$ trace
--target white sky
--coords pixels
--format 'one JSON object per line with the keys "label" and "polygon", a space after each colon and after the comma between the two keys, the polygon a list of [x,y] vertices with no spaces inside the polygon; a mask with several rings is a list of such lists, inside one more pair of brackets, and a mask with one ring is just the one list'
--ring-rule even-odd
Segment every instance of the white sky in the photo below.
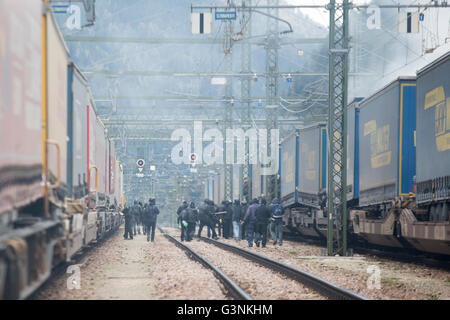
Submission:
{"label": "white sky", "polygon": [[[324,26],[328,26],[329,22],[329,14],[327,10],[323,9],[297,9],[302,11],[303,13],[307,15],[313,20],[323,25]],[[329,0],[285,0],[291,5],[325,5],[329,3]],[[352,2],[355,4],[365,4],[369,2],[368,0],[353,0]]]}

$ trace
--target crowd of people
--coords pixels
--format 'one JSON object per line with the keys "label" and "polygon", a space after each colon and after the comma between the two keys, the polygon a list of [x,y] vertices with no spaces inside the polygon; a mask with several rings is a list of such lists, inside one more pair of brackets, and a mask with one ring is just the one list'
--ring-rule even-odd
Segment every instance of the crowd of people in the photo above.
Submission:
{"label": "crowd of people", "polygon": [[206,199],[197,208],[194,202],[190,202],[184,201],[177,211],[178,220],[177,221],[181,229],[181,241],[192,241],[195,236],[196,225],[198,225],[197,237],[200,238],[204,227],[206,227],[208,238],[218,239],[220,237],[227,239],[233,238],[238,241],[247,239],[249,248],[255,243],[257,247],[265,247],[267,243],[267,234],[270,233],[274,245],[282,245],[283,231],[282,219],[283,213],[283,209],[278,199],[274,198],[269,205],[263,196],[258,199],[253,199],[248,205],[245,200],[241,203],[238,199],[233,202],[226,200],[219,205],[215,205],[213,201]]}
{"label": "crowd of people", "polygon": [[154,242],[155,230],[159,210],[156,205],[154,198],[150,198],[148,202],[144,206],[141,202],[135,201],[132,206],[125,206],[123,212],[125,220],[125,228],[124,239],[127,240],[128,239],[132,240],[135,235],[140,234],[142,229],[142,235],[147,235],[147,241]]}

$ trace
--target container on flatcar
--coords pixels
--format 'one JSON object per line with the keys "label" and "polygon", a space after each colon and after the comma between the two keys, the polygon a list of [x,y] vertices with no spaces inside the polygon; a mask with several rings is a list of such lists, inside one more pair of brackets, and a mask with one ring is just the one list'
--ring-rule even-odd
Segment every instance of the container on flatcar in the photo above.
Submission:
{"label": "container on flatcar", "polygon": [[41,113],[42,89],[41,84],[42,76],[41,59],[42,55],[41,32],[42,2],[37,0],[19,0],[15,1],[0,1],[0,222],[0,234],[5,231],[10,223],[17,216],[12,214],[13,210],[29,204],[42,196],[42,152]]}
{"label": "container on flatcar", "polygon": [[64,197],[67,193],[67,101],[68,85],[67,81],[68,63],[68,50],[53,15],[49,15],[47,19],[47,79],[48,83],[47,90],[47,113],[48,117],[47,122],[47,139],[51,142],[47,148],[48,180],[52,183],[57,183],[58,178],[61,183],[52,190],[57,192],[49,192],[50,200],[59,202],[64,201]]}
{"label": "container on flatcar", "polygon": [[416,132],[417,154],[417,204],[423,204],[433,201],[450,200],[450,75],[450,53],[447,53],[429,65],[419,71],[417,75],[417,128]]}
{"label": "container on flatcar", "polygon": [[349,105],[347,109],[347,178],[347,200],[358,199],[359,193],[359,134],[358,136],[359,128],[359,102],[364,98],[355,98]]}
{"label": "container on flatcar", "polygon": [[108,167],[108,176],[107,180],[108,184],[107,190],[108,188],[108,193],[112,201],[114,202],[115,190],[115,184],[114,180],[116,179],[115,170],[116,158],[115,145],[113,140],[108,139],[109,148]]}
{"label": "container on flatcar", "polygon": [[303,205],[317,207],[319,203],[319,193],[326,188],[327,162],[327,131],[325,123],[318,123],[309,127],[300,129],[299,133],[298,168],[297,181],[298,179],[298,185],[297,189],[298,193],[298,202]]}
{"label": "container on flatcar", "polygon": [[298,198],[297,191],[296,189],[298,185],[298,164],[299,138],[299,131],[297,130],[293,132],[281,142],[281,165],[280,165],[282,172],[280,179],[280,190],[281,202],[284,208],[292,205],[297,202]]}
{"label": "container on flatcar", "polygon": [[373,205],[388,202],[398,196],[403,196],[413,192],[413,181],[415,174],[415,151],[414,138],[416,115],[416,83],[415,78],[408,77],[395,80],[384,88],[370,97],[360,102],[359,127],[359,206]]}
{"label": "container on flatcar", "polygon": [[100,119],[96,115],[95,136],[95,164],[98,169],[98,187],[97,191],[99,203],[104,203],[107,189],[107,183],[106,185],[107,177],[107,169],[108,149],[107,140],[105,132],[105,128],[103,124]]}
{"label": "container on flatcar", "polygon": [[75,199],[79,199],[87,195],[87,179],[88,169],[86,160],[87,158],[87,150],[85,147],[87,139],[87,126],[86,107],[90,102],[90,92],[87,81],[80,71],[74,63],[70,63],[68,69],[68,111],[67,134],[69,138],[67,152],[67,169],[68,195]]}

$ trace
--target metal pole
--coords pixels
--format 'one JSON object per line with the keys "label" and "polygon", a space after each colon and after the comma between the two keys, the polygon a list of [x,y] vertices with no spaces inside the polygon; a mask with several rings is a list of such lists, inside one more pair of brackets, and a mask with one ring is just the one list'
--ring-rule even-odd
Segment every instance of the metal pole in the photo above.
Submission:
{"label": "metal pole", "polygon": [[[233,105],[232,100],[232,92],[233,86],[232,81],[232,77],[227,77],[227,80],[225,88],[225,100],[226,98],[224,113],[223,133],[224,141],[228,142],[227,141],[226,131],[229,127],[230,130],[232,126],[232,109]],[[225,147],[223,150],[224,179],[224,200],[231,199],[232,197],[232,165],[227,163],[226,155],[226,151],[227,143],[225,143]],[[233,28],[233,23],[228,21],[223,23],[226,23],[224,45],[225,61],[225,65],[228,70],[232,70],[232,41],[231,37]]]}
{"label": "metal pole", "polygon": [[[274,9],[268,9],[268,14],[270,15],[267,19],[266,59],[266,106],[279,106],[279,87],[278,78],[276,75],[279,71],[278,59],[279,39],[279,35],[278,20],[275,18],[278,17],[278,11],[277,7],[280,0],[268,0],[267,2],[269,7],[270,2],[274,1],[275,3]],[[268,151],[272,150],[270,129],[278,129],[278,122],[277,109],[267,108],[266,111],[266,126],[268,133]],[[277,175],[265,175],[265,186],[264,193],[268,201],[277,196]],[[272,154],[271,157],[277,161],[278,156]],[[271,167],[275,165],[275,163],[271,163]]]}
{"label": "metal pole", "polygon": [[[329,103],[328,126],[328,185],[327,191],[328,222],[327,243],[328,255],[333,255],[336,253],[347,255],[347,217],[346,196],[347,184],[346,180],[347,138],[347,97],[348,75],[348,11],[349,5],[348,0],[344,0],[337,4],[335,0],[331,0],[329,5],[330,15],[329,57]],[[334,250],[335,239],[337,244],[336,250]]]}
{"label": "metal pole", "polygon": [[[243,123],[250,128],[251,126],[251,83],[252,79],[250,75],[246,77],[241,77],[241,104],[244,110],[243,115]],[[250,203],[251,197],[251,181],[249,173],[250,173],[249,148],[250,140],[248,143],[244,141],[245,145],[245,162],[242,168],[242,186],[244,185],[244,181],[247,180],[247,195],[246,197],[247,203]],[[243,40],[243,43],[241,47],[241,72],[248,74],[251,74],[251,44],[250,40]],[[247,12],[244,11],[243,23],[246,24],[246,34],[247,38],[251,38],[251,10]],[[244,1],[244,5],[251,6],[251,0]],[[241,193],[241,200],[245,199]]]}

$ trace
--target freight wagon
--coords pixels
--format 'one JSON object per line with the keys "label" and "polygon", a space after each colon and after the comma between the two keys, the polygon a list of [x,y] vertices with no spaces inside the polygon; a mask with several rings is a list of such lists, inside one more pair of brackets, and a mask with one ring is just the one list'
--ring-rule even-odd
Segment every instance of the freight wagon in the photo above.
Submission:
{"label": "freight wagon", "polygon": [[443,56],[424,68],[418,71],[417,78],[417,117],[416,140],[417,158],[416,156],[417,209],[414,216],[409,215],[410,219],[407,224],[402,224],[402,235],[411,245],[420,250],[450,255],[450,227],[449,223],[450,197],[450,59],[450,52]]}
{"label": "freight wagon", "polygon": [[306,128],[298,129],[281,142],[281,203],[285,210],[285,224],[290,230],[295,230],[304,236],[321,237],[326,236],[327,219],[323,210],[326,185],[327,165],[327,132],[325,123],[318,123]]}
{"label": "freight wagon", "polygon": [[[69,261],[81,248],[97,238],[99,223],[97,206],[101,203],[87,201],[93,190],[89,180],[91,165],[102,169],[105,221],[109,220],[109,230],[117,229],[120,223],[119,213],[121,205],[115,206],[107,205],[118,202],[123,203],[123,173],[113,147],[109,142],[102,124],[98,123],[103,129],[103,137],[90,125],[87,110],[94,110],[93,101],[87,82],[75,65],[68,60],[68,51],[51,12],[42,13],[42,2],[37,0],[0,1],[0,41],[9,45],[0,50],[1,77],[0,82],[0,299],[24,299],[34,292],[50,275],[54,266],[63,261]],[[100,136],[99,143],[104,143],[103,155],[99,154],[97,158],[90,157],[89,139],[95,135]],[[118,191],[111,187],[114,180],[113,169],[119,172]],[[93,179],[98,181],[99,171]],[[93,199],[100,198],[95,193]]]}
{"label": "freight wagon", "polygon": [[359,137],[357,133],[359,132],[359,102],[364,98],[355,98],[352,102],[348,107],[347,112],[347,184],[347,200],[349,201],[349,205],[357,204],[357,200],[359,196]]}
{"label": "freight wagon", "polygon": [[359,163],[359,179],[358,210],[351,210],[350,215],[354,232],[369,242],[375,244],[394,247],[402,247],[400,224],[401,216],[397,212],[403,208],[402,202],[413,200],[415,169],[415,154],[416,154],[414,137],[416,124],[416,83],[415,78],[399,78],[388,85],[370,97],[365,99],[359,103],[359,131],[349,140],[354,140],[357,136]]}

